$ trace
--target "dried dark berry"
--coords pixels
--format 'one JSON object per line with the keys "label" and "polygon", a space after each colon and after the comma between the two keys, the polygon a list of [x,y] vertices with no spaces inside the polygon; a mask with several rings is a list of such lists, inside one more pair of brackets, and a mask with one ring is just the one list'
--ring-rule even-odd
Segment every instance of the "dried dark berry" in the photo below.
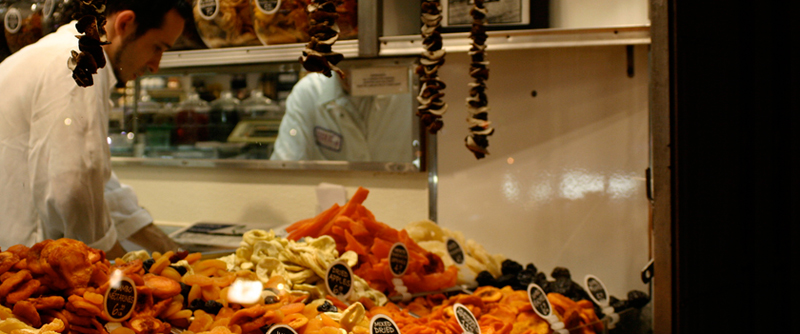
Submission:
{"label": "dried dark berry", "polygon": [[521,271],[517,274],[517,280],[520,285],[523,285],[527,287],[530,283],[534,283],[534,281],[536,274],[534,271],[531,271],[526,269]]}
{"label": "dried dark berry", "polygon": [[205,302],[201,299],[195,299],[191,301],[189,305],[189,309],[193,310],[203,309],[205,305]]}
{"label": "dried dark berry", "polygon": [[610,296],[609,301],[609,306],[613,307],[614,308],[614,312],[618,313],[629,308],[629,304],[627,300],[620,300],[613,296]]}
{"label": "dried dark berry", "polygon": [[492,274],[490,272],[486,271],[482,271],[477,275],[476,279],[476,283],[477,282],[479,286],[493,286],[496,284],[496,280]]}
{"label": "dried dark berry", "polygon": [[151,258],[144,261],[143,262],[143,268],[144,268],[146,273],[149,273],[149,271],[151,267],[155,262],[155,260]]}
{"label": "dried dark berry", "polygon": [[525,270],[532,271],[535,275],[538,271],[538,270],[533,263],[530,263],[526,265]]}
{"label": "dried dark berry", "polygon": [[503,275],[513,274],[514,275],[518,274],[523,268],[522,265],[512,260],[508,260],[503,261],[501,266],[502,266],[501,270]]}
{"label": "dried dark berry", "polygon": [[273,295],[270,294],[265,297],[264,301],[267,305],[276,303],[280,300],[279,299],[277,296]]}
{"label": "dried dark berry", "polygon": [[560,277],[565,277],[563,278],[571,279],[571,275],[568,269],[564,267],[558,267],[554,268],[551,274],[551,278],[557,279]]}
{"label": "dried dark berry", "polygon": [[640,308],[644,307],[650,301],[650,297],[645,293],[641,291],[637,290],[631,290],[628,294],[628,302],[631,307]]}
{"label": "dried dark berry", "polygon": [[214,315],[218,314],[221,309],[223,305],[215,300],[210,300],[205,303],[205,304],[203,308],[204,311],[209,314],[214,314]]}
{"label": "dried dark berry", "polygon": [[174,263],[184,259],[189,253],[188,251],[182,250],[184,251],[179,251],[173,254],[170,258],[170,262]]}
{"label": "dried dark berry", "polygon": [[187,285],[182,282],[179,282],[181,287],[181,294],[184,298],[184,301],[188,300],[188,296],[191,289],[191,286]]}
{"label": "dried dark berry", "polygon": [[570,279],[561,277],[556,279],[556,280],[550,284],[552,291],[553,292],[561,294],[571,299],[570,295],[569,297],[572,286],[572,282],[573,283]]}
{"label": "dried dark berry", "polygon": [[538,284],[540,287],[544,288],[544,285],[547,284],[547,278],[545,274],[541,272],[539,272],[535,275],[534,282],[534,283]]}
{"label": "dried dark berry", "polygon": [[325,301],[325,302],[317,307],[317,311],[320,312],[336,312],[339,310],[333,304],[328,301]]}
{"label": "dried dark berry", "polygon": [[511,286],[515,284],[516,282],[516,274],[506,274],[508,275],[503,275],[498,278],[495,285],[494,286],[498,288],[502,288],[506,286]]}
{"label": "dried dark berry", "polygon": [[187,273],[187,269],[185,267],[176,265],[171,265],[171,267],[175,269],[181,276],[183,276]]}

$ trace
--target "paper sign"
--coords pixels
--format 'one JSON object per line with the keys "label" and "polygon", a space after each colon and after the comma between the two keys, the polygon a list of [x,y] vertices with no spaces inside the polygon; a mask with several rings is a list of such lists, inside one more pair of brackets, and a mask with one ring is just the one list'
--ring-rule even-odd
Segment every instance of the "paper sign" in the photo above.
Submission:
{"label": "paper sign", "polygon": [[342,261],[336,261],[328,269],[326,275],[326,285],[330,294],[335,296],[344,302],[352,291],[353,275],[352,270]]}
{"label": "paper sign", "polygon": [[453,307],[454,314],[457,321],[466,334],[481,334],[480,327],[477,320],[471,311],[466,307],[460,303],[456,303]]}
{"label": "paper sign", "polygon": [[385,315],[379,314],[371,318],[370,325],[370,334],[400,334],[400,331],[396,323],[390,318]]}
{"label": "paper sign", "polygon": [[106,313],[112,321],[119,322],[126,320],[130,316],[137,301],[137,293],[134,282],[129,278],[123,277],[120,282],[119,287],[115,288],[108,288],[104,297],[104,305]]}
{"label": "paper sign", "polygon": [[409,258],[408,257],[408,251],[404,244],[398,242],[393,245],[390,251],[389,260],[390,266],[392,273],[396,276],[402,276],[406,272],[408,265]]}
{"label": "paper sign", "polygon": [[549,318],[552,314],[552,307],[545,293],[539,285],[532,283],[528,287],[528,294],[529,300],[535,312],[542,318]]}
{"label": "paper sign", "polygon": [[597,304],[603,306],[608,305],[609,301],[607,291],[603,283],[596,277],[592,275],[587,275],[585,278],[585,285],[589,293],[590,298]]}
{"label": "paper sign", "polygon": [[408,93],[409,89],[409,71],[407,67],[375,67],[373,68],[364,68],[352,69],[350,75],[351,95],[356,96],[383,95]]}
{"label": "paper sign", "polygon": [[459,265],[463,264],[465,259],[463,249],[459,243],[453,238],[448,238],[446,243],[448,252],[455,263]]}
{"label": "paper sign", "polygon": [[267,334],[297,334],[297,333],[292,327],[285,325],[274,325],[268,330]]}

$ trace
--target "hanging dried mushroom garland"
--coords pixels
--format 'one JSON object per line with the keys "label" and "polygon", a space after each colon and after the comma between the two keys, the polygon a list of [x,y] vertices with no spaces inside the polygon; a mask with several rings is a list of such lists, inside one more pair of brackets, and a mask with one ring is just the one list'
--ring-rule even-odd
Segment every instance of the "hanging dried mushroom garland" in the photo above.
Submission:
{"label": "hanging dried mushroom garland", "polygon": [[485,26],[487,10],[484,6],[484,0],[474,0],[474,5],[470,10],[473,20],[470,36],[472,43],[469,53],[471,58],[470,75],[475,81],[469,84],[469,96],[466,100],[468,113],[467,122],[469,126],[470,133],[465,139],[465,145],[479,160],[489,153],[487,149],[489,144],[487,137],[493,134],[494,130],[488,120],[488,100],[486,94],[486,84],[489,72],[488,67],[489,63],[485,58],[486,41],[487,37]]}
{"label": "hanging dried mushroom garland", "polygon": [[309,30],[310,40],[303,51],[300,60],[304,68],[311,72],[319,72],[328,77],[332,77],[332,72],[336,72],[341,78],[345,75],[336,65],[345,57],[340,53],[332,52],[332,46],[338,38],[340,30],[336,22],[339,16],[336,11],[336,6],[342,3],[342,0],[312,0],[307,8],[309,20]]}
{"label": "hanging dried mushroom garland", "polygon": [[106,33],[104,29],[106,21],[105,14],[106,4],[106,0],[80,0],[80,8],[75,18],[79,18],[75,28],[84,35],[76,36],[79,40],[78,44],[80,52],[75,51],[71,51],[71,57],[68,61],[68,67],[73,73],[73,78],[78,85],[82,87],[93,86],[93,80],[92,75],[97,73],[98,68],[102,68],[106,65],[106,61],[102,46],[110,43],[105,40]]}
{"label": "hanging dried mushroom garland", "polygon": [[417,99],[420,103],[417,114],[430,133],[435,134],[443,127],[442,116],[447,110],[448,106],[442,99],[445,95],[442,91],[446,86],[438,77],[438,71],[444,62],[445,51],[442,47],[442,39],[439,29],[442,18],[442,8],[438,0],[423,0],[421,4],[421,17],[423,24],[421,30],[424,50],[421,55],[420,64],[416,71],[420,78],[421,87]]}

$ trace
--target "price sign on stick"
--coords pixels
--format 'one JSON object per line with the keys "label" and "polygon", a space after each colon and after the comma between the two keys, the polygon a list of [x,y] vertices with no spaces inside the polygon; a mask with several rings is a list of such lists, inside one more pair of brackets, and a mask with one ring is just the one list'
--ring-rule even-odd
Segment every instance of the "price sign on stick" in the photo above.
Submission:
{"label": "price sign on stick", "polygon": [[602,282],[596,277],[592,275],[587,275],[585,278],[585,285],[588,291],[589,291],[589,295],[595,303],[601,306],[605,306],[609,304],[609,299],[606,288]]}
{"label": "price sign on stick", "polygon": [[464,264],[465,257],[463,249],[457,240],[453,238],[448,238],[446,243],[448,252],[453,260],[456,264],[460,265]]}
{"label": "price sign on stick", "polygon": [[290,326],[281,324],[282,325],[275,325],[273,326],[268,330],[267,334],[297,334],[297,332],[291,327]]}
{"label": "price sign on stick", "polygon": [[126,320],[130,316],[137,301],[137,293],[134,282],[129,278],[125,277],[121,277],[118,286],[108,288],[104,297],[104,307],[106,313],[112,321],[119,322]]}
{"label": "price sign on stick", "polygon": [[454,314],[457,321],[466,334],[481,334],[481,330],[477,320],[471,311],[467,307],[460,303],[456,303],[453,307]]}
{"label": "price sign on stick", "polygon": [[394,276],[398,277],[403,275],[406,271],[408,266],[409,259],[408,255],[408,251],[406,247],[403,243],[398,242],[393,245],[390,251],[389,260],[391,270]]}
{"label": "price sign on stick", "polygon": [[538,285],[531,283],[528,287],[528,294],[529,300],[534,310],[541,318],[546,319],[552,315],[552,307],[544,291]]}
{"label": "price sign on stick", "polygon": [[352,291],[353,277],[354,276],[350,267],[342,261],[336,261],[328,268],[325,281],[327,289],[331,295],[333,295],[343,301],[345,301]]}
{"label": "price sign on stick", "polygon": [[396,323],[390,318],[385,315],[379,314],[371,318],[370,325],[370,334],[400,334],[400,331]]}

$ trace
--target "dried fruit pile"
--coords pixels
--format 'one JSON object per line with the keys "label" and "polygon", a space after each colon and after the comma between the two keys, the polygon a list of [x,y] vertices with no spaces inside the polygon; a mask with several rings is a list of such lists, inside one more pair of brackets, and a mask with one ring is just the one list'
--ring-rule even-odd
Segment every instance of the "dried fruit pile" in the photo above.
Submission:
{"label": "dried fruit pile", "polygon": [[409,253],[408,269],[401,278],[410,293],[429,291],[435,291],[455,286],[459,270],[454,266],[445,267],[441,257],[420,247],[403,229],[399,231],[377,221],[372,213],[362,205],[369,191],[360,186],[348,203],[341,207],[335,205],[313,218],[296,222],[286,229],[291,240],[298,240],[303,237],[317,237],[329,234],[336,242],[336,248],[340,253],[352,251],[358,254],[358,263],[354,268],[354,273],[368,281],[370,286],[385,293],[394,292],[393,276],[389,264],[388,257],[391,247],[398,242],[404,243]]}

